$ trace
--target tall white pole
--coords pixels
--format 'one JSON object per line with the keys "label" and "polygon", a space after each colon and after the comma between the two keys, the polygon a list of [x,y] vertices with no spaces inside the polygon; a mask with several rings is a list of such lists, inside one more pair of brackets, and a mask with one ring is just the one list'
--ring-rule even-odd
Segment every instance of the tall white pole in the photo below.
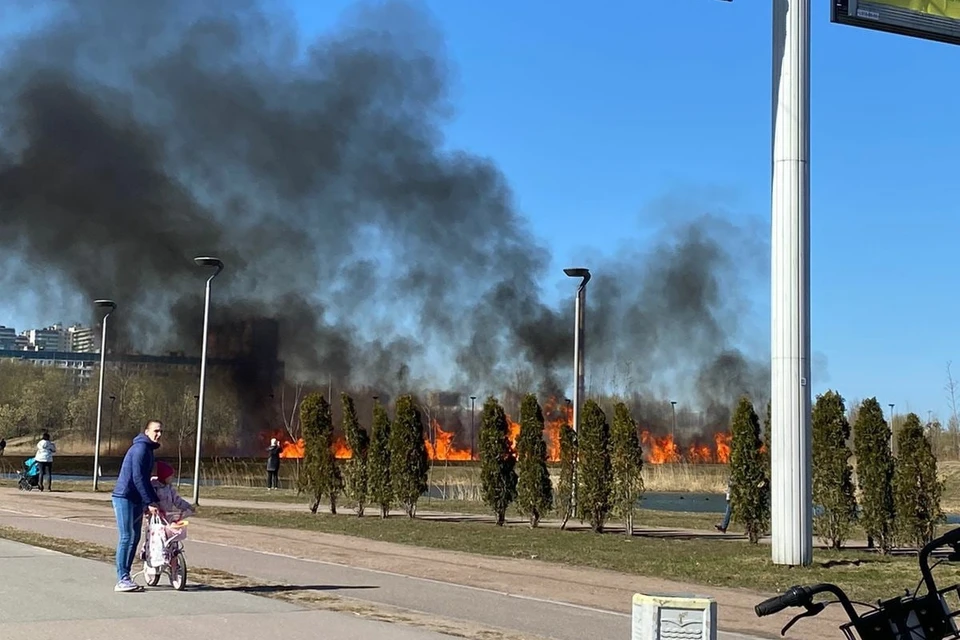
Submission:
{"label": "tall white pole", "polygon": [[194,479],[192,501],[194,505],[199,505],[199,489],[202,431],[205,385],[205,379],[209,314],[211,291],[211,283],[216,274],[207,278],[205,290],[204,316],[201,360],[200,383],[198,402],[195,453]]}
{"label": "tall white pole", "polygon": [[578,433],[581,418],[584,390],[583,337],[583,314],[585,288],[582,283],[578,289],[575,301],[575,315],[574,358],[575,380],[573,411],[573,430]]}
{"label": "tall white pole", "polygon": [[773,0],[773,103],[771,300],[772,508],[772,560],[776,565],[808,566],[812,560],[812,524],[810,348],[810,228],[809,195],[810,11],[809,0]]}
{"label": "tall white pole", "polygon": [[100,347],[99,392],[98,390],[98,406],[96,423],[95,446],[93,468],[93,490],[98,492],[99,480],[99,458],[101,439],[101,428],[103,401],[104,379],[106,344],[107,319],[110,314],[109,312],[103,317],[102,324],[102,333]]}

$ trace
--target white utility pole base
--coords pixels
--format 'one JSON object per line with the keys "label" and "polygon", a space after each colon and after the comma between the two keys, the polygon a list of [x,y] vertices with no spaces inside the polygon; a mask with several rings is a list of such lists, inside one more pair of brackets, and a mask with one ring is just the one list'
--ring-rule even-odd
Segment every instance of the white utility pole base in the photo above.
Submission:
{"label": "white utility pole base", "polygon": [[812,562],[812,521],[810,347],[810,206],[809,197],[810,9],[809,0],[774,0],[773,23],[773,141],[771,277],[771,456],[772,560],[776,565],[806,566]]}

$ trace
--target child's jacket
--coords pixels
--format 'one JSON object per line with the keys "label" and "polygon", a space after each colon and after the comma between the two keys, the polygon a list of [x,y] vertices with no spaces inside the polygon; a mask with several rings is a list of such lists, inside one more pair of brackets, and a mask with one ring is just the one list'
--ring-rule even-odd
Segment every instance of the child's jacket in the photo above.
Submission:
{"label": "child's jacket", "polygon": [[156,477],[151,479],[152,485],[159,499],[158,504],[159,508],[168,514],[172,512],[179,513],[180,517],[185,517],[194,513],[191,505],[179,495],[174,486],[161,483]]}

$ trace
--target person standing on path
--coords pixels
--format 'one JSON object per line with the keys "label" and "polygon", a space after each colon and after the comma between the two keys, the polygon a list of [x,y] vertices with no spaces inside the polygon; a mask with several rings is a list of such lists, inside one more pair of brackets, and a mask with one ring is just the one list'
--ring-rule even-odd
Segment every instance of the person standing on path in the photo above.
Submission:
{"label": "person standing on path", "polygon": [[154,465],[154,451],[161,446],[159,442],[163,431],[162,424],[159,420],[148,420],[142,434],[137,435],[124,456],[112,497],[118,532],[118,541],[116,551],[117,592],[133,592],[144,590],[131,579],[131,570],[135,554],[141,538],[143,517],[145,508],[152,515],[157,513],[159,500],[151,481]]}
{"label": "person standing on path", "polygon": [[266,462],[268,490],[279,488],[278,476],[279,474],[281,448],[279,442],[276,438],[272,438],[268,450],[267,464]]}
{"label": "person standing on path", "polygon": [[51,440],[50,434],[46,431],[44,431],[39,442],[37,443],[35,459],[38,464],[39,472],[38,486],[41,492],[44,490],[43,484],[46,477],[46,490],[51,492],[52,472],[52,463],[54,454],[56,451],[56,446]]}

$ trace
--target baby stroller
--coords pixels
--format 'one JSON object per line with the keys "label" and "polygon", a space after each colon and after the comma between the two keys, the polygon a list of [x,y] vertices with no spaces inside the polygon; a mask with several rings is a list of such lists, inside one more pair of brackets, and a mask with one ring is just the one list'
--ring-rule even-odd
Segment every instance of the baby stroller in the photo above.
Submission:
{"label": "baby stroller", "polygon": [[168,573],[171,587],[176,590],[181,591],[185,588],[187,580],[187,567],[182,542],[185,538],[187,521],[171,523],[161,513],[150,517],[144,542],[140,555],[143,565],[142,573],[148,586],[157,586],[163,573]]}
{"label": "baby stroller", "polygon": [[18,482],[18,489],[22,491],[31,491],[34,487],[38,487],[39,483],[39,465],[35,459],[31,457],[24,461],[22,470],[17,470]]}

